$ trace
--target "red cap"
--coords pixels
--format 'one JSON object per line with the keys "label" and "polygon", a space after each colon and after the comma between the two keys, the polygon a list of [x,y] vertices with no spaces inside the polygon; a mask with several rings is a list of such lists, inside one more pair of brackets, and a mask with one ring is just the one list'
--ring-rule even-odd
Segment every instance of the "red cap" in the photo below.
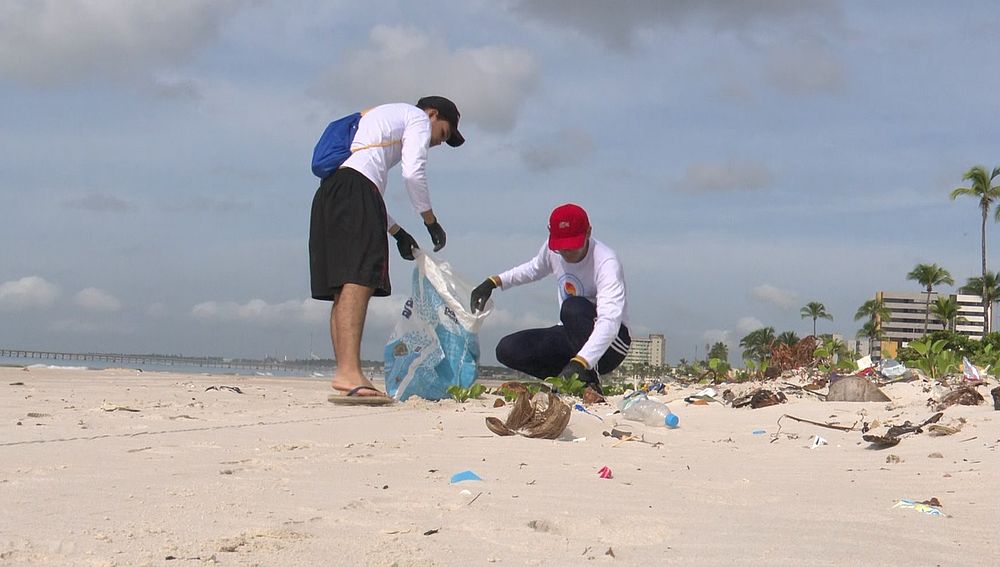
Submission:
{"label": "red cap", "polygon": [[549,248],[554,251],[578,249],[583,247],[590,229],[589,219],[585,210],[576,204],[564,204],[554,209],[550,216],[549,225]]}

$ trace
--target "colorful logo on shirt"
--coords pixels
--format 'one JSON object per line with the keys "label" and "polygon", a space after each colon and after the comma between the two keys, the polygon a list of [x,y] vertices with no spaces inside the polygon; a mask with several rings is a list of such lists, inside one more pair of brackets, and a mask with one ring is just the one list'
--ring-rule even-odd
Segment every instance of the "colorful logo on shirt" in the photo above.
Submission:
{"label": "colorful logo on shirt", "polygon": [[584,294],[584,288],[582,283],[579,278],[572,274],[563,274],[560,278],[559,283],[560,295],[563,300],[573,296],[580,296]]}

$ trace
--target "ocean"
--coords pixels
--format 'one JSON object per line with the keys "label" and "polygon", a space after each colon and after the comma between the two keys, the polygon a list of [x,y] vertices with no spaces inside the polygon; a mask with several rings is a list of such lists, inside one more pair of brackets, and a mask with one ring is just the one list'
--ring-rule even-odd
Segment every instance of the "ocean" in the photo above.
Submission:
{"label": "ocean", "polygon": [[[145,371],[208,375],[255,376],[289,377],[322,380],[329,380],[332,376],[332,367],[319,370],[312,368],[255,369],[249,368],[234,368],[218,366],[206,366],[186,364],[173,364],[153,363],[137,365],[119,362],[98,360],[70,360],[50,358],[10,357],[0,357],[0,366],[17,367],[41,367],[55,369],[84,370],[97,370],[113,368],[121,368]],[[369,373],[375,370],[373,378],[381,376],[382,367],[376,369],[364,368]]]}

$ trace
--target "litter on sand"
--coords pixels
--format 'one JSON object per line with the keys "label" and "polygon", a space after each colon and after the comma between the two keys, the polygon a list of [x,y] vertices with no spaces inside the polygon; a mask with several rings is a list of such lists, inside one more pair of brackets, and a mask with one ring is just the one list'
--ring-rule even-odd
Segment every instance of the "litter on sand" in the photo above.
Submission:
{"label": "litter on sand", "polygon": [[598,476],[603,479],[613,479],[613,474],[611,469],[605,466],[598,470]]}
{"label": "litter on sand", "polygon": [[935,497],[928,501],[916,501],[909,499],[900,499],[894,504],[893,508],[897,508],[912,509],[928,515],[937,516],[942,516],[944,515],[940,508],[940,504]]}
{"label": "litter on sand", "polygon": [[467,470],[454,474],[451,478],[449,483],[454,484],[466,481],[482,481],[482,478],[477,475],[477,474],[470,470]]}

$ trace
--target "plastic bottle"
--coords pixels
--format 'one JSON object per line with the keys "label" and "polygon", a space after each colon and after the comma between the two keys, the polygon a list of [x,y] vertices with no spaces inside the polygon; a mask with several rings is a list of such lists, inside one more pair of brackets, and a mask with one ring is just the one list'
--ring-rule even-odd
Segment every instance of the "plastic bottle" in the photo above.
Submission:
{"label": "plastic bottle", "polygon": [[623,399],[620,407],[623,417],[629,420],[636,421],[652,426],[664,426],[670,428],[678,428],[679,421],[678,417],[670,411],[669,407],[664,403],[649,399],[643,392]]}

